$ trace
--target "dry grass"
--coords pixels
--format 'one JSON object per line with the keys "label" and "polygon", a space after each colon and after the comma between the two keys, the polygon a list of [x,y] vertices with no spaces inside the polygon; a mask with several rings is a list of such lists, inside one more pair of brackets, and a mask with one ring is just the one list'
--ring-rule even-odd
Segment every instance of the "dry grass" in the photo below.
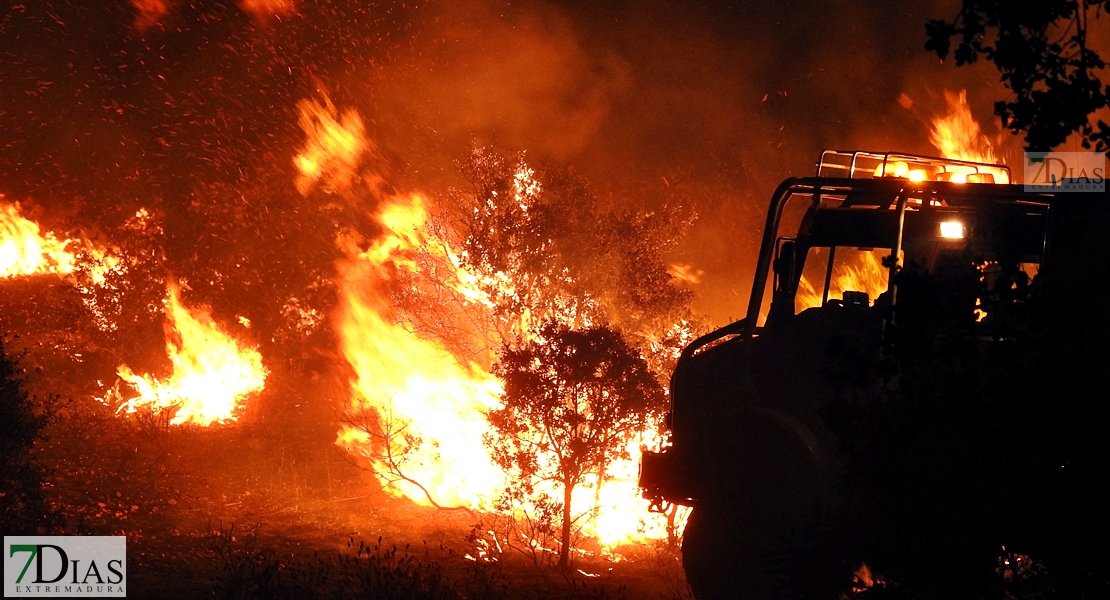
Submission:
{"label": "dry grass", "polygon": [[63,518],[61,532],[128,536],[128,597],[305,598],[510,598],[687,599],[688,595],[675,551],[662,544],[621,549],[620,556],[582,555],[568,571],[509,553],[481,561],[471,532],[475,519],[464,513],[421,507],[384,492],[370,474],[349,464],[340,449],[312,434],[241,426],[209,429],[159,428],[148,422],[122,424],[115,419],[92,426],[61,423],[40,456],[53,473],[49,499]]}

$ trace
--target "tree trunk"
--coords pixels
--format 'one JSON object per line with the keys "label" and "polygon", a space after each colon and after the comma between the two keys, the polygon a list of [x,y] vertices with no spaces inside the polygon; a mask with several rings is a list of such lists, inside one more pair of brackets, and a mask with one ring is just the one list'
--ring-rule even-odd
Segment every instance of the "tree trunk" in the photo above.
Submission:
{"label": "tree trunk", "polygon": [[667,519],[666,529],[668,538],[668,547],[672,549],[678,547],[678,537],[676,533],[676,517],[678,506],[677,504],[672,504],[666,513]]}
{"label": "tree trunk", "polygon": [[571,543],[571,502],[573,487],[573,482],[564,482],[564,498],[562,514],[561,548],[558,565],[566,568],[569,564],[569,554]]}

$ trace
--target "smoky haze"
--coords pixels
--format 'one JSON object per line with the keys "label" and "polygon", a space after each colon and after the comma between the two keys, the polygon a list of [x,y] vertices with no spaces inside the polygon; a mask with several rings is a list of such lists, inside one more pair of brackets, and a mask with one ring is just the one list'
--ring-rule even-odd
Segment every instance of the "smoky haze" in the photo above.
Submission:
{"label": "smoky haze", "polygon": [[436,195],[461,182],[455,162],[474,144],[526,151],[530,160],[572,165],[611,201],[650,208],[680,197],[701,215],[673,258],[701,274],[696,306],[718,324],[742,314],[765,205],[774,186],[787,176],[808,175],[820,150],[830,147],[936,153],[928,144],[928,120],[944,110],[943,89],[968,89],[969,102],[988,135],[997,134],[990,106],[1006,92],[987,64],[957,69],[923,50],[925,21],[954,17],[956,2],[782,2],[753,4],[648,2],[445,2],[367,4],[358,1],[199,2],[134,0],[114,3],[56,2],[7,3],[0,25],[0,194],[42,205],[46,226],[69,226],[91,213],[117,220],[156,200],[164,204],[168,232],[186,241],[192,229],[186,207],[200,195],[288,181],[281,194],[294,193],[292,158],[303,138],[296,117],[297,101],[327,93],[337,107],[357,109],[383,157],[379,168],[397,190],[420,189]]}

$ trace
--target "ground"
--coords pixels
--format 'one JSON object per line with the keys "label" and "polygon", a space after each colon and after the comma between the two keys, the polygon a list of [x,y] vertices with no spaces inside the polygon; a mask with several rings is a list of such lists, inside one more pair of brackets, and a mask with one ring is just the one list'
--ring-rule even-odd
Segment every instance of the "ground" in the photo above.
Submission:
{"label": "ground", "polygon": [[466,539],[477,518],[465,512],[422,507],[384,492],[371,474],[350,463],[342,449],[305,435],[275,435],[271,428],[231,425],[212,428],[142,427],[106,422],[98,435],[83,435],[64,423],[54,425],[51,439],[41,444],[40,458],[49,474],[48,498],[60,516],[63,533],[128,536],[128,598],[233,597],[325,598],[361,595],[377,598],[688,598],[676,550],[661,543],[622,547],[613,554],[579,555],[570,573],[509,550],[492,561],[478,561],[476,547]]}

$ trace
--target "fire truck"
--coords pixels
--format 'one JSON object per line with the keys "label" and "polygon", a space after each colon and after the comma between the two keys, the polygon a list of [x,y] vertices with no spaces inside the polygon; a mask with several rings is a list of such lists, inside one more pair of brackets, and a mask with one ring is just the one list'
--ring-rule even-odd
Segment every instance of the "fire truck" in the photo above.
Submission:
{"label": "fire truck", "polygon": [[[852,572],[869,556],[856,531],[868,502],[853,495],[843,448],[844,427],[837,427],[835,408],[897,392],[899,360],[911,340],[935,344],[956,338],[980,344],[1003,344],[1026,331],[1030,306],[1045,296],[1069,297],[1080,269],[1108,270],[1106,256],[1090,257],[1076,244],[1090,224],[1090,206],[1107,204],[1105,196],[1030,190],[1012,183],[1006,166],[906,154],[829,150],[820,157],[816,177],[787,179],[774,191],[768,211],[745,317],[697,339],[684,349],[672,376],[668,442],[657,452],[643,452],[639,485],[658,511],[677,504],[692,507],[683,538],[683,565],[696,598],[835,598],[851,586]],[[1105,231],[1086,236],[1105,246]]]}

